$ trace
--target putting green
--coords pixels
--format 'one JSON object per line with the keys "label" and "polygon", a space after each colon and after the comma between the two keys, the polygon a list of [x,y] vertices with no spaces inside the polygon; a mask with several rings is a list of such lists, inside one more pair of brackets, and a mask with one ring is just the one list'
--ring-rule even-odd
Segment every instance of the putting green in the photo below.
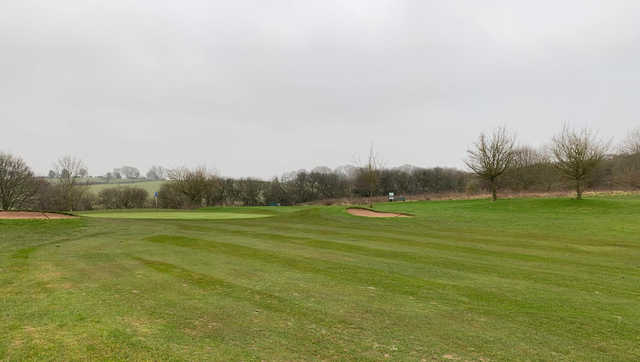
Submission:
{"label": "putting green", "polygon": [[213,220],[236,219],[261,218],[270,216],[271,215],[255,214],[250,214],[226,212],[199,212],[179,211],[177,212],[103,212],[82,214],[82,216],[101,218],[135,219],[169,219],[192,220]]}

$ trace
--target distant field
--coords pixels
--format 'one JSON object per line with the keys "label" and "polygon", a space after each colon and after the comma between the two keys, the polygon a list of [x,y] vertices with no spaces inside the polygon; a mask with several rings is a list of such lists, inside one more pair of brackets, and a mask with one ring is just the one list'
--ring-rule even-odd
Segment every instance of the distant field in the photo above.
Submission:
{"label": "distant field", "polygon": [[[92,216],[61,220],[0,220],[0,360],[280,360],[413,361],[430,360],[491,361],[533,360],[558,361],[608,360],[640,361],[640,196],[593,197],[580,201],[565,198],[441,201],[376,204],[374,209],[415,215],[409,218],[369,218],[351,215],[339,206],[228,208],[215,207],[194,211],[164,211],[157,214],[202,215],[208,219],[157,219],[104,218],[107,214],[150,214],[156,211],[103,211],[85,213]],[[227,218],[220,215],[268,215],[272,216],[246,219]]]}
{"label": "distant field", "polygon": [[141,181],[143,182],[123,183],[119,184],[115,183],[103,184],[95,184],[87,186],[90,190],[96,194],[103,190],[108,188],[119,187],[137,187],[142,188],[149,192],[150,196],[153,196],[155,192],[159,191],[161,185],[167,181]]}

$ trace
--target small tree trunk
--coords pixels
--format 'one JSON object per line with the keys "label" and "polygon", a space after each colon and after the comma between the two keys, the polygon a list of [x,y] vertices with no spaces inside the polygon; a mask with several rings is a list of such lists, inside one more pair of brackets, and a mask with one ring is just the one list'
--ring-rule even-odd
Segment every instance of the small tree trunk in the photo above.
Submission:
{"label": "small tree trunk", "polygon": [[582,184],[581,180],[577,180],[576,187],[577,200],[581,200],[582,199],[582,195],[583,191],[582,188]]}
{"label": "small tree trunk", "polygon": [[492,201],[494,201],[494,203],[497,199],[497,188],[495,180],[491,180],[491,185],[492,197]]}
{"label": "small tree trunk", "polygon": [[70,189],[67,188],[65,191],[65,201],[67,205],[66,205],[68,209],[67,210],[71,212],[73,207],[72,204],[72,198],[71,194]]}

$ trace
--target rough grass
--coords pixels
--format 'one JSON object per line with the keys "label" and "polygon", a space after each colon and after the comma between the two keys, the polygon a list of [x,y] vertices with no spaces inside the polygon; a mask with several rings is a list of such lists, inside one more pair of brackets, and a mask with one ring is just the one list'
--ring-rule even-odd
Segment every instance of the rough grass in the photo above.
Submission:
{"label": "rough grass", "polygon": [[529,199],[414,202],[377,204],[375,209],[414,214],[413,218],[373,219],[348,215],[343,207],[210,208],[192,214],[227,214],[272,215],[267,218],[206,220],[162,220],[99,218],[0,221],[0,359],[272,360],[449,360],[638,360],[640,356],[640,198],[630,196],[586,199]]}

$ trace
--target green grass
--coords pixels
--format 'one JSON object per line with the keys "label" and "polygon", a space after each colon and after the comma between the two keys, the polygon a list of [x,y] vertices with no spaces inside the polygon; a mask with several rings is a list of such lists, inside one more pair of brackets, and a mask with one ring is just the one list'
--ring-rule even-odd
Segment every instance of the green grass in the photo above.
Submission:
{"label": "green grass", "polygon": [[125,211],[124,210],[117,212],[98,212],[84,213],[83,216],[91,217],[106,218],[131,219],[166,219],[189,220],[208,220],[231,219],[256,218],[271,216],[267,215],[254,213],[241,213],[219,212],[203,212],[181,211]]}
{"label": "green grass", "polygon": [[121,187],[137,187],[145,189],[149,193],[150,197],[153,197],[154,193],[159,191],[160,187],[167,181],[143,181],[141,182],[129,182],[117,183],[99,184],[87,185],[88,189],[96,194],[103,190],[108,188]]}
{"label": "green grass", "polygon": [[640,352],[640,197],[611,197],[578,201],[566,199],[533,199],[414,202],[377,204],[376,209],[414,214],[412,218],[375,219],[348,215],[343,207],[212,208],[189,212],[162,211],[169,214],[228,215],[271,215],[265,218],[193,220],[84,217],[64,220],[0,221],[0,359],[271,360],[447,360],[639,360]]}

